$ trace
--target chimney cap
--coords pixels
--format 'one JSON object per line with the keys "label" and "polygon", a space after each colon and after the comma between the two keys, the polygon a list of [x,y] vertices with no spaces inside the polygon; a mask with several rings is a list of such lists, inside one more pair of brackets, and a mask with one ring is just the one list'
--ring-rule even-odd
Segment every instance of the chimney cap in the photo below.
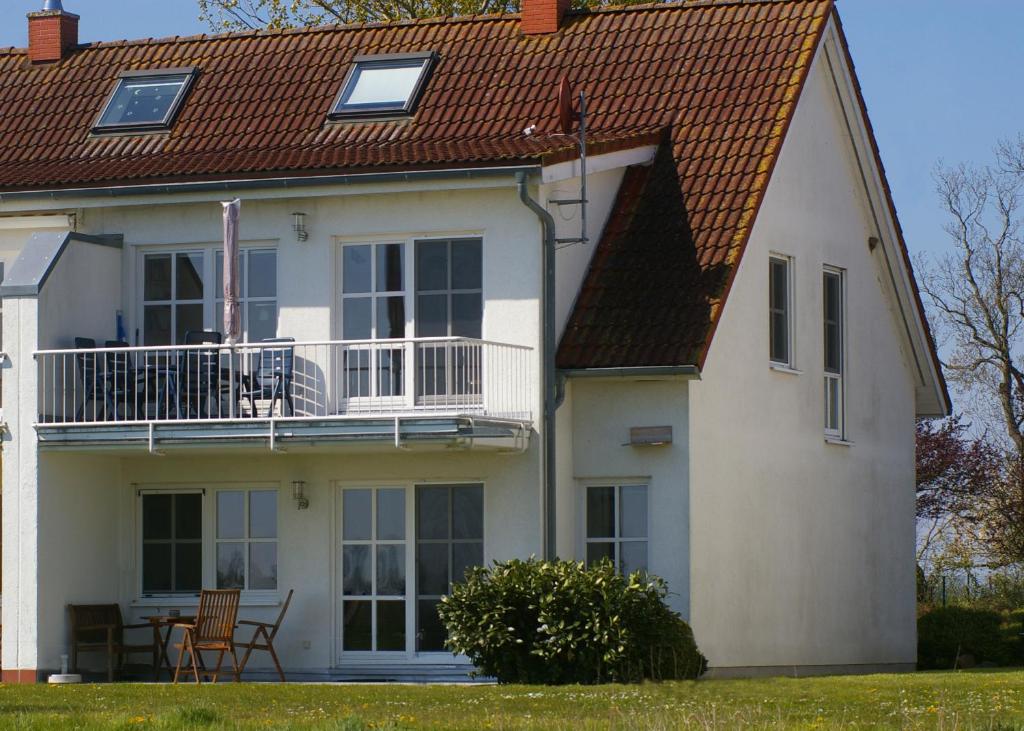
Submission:
{"label": "chimney cap", "polygon": [[42,11],[46,12],[51,11],[56,11],[63,12],[62,0],[44,0]]}

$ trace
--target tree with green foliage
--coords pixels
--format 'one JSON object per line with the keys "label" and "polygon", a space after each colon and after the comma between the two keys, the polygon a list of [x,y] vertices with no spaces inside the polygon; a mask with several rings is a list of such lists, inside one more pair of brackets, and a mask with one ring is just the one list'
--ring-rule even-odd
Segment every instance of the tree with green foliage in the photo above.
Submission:
{"label": "tree with green foliage", "polygon": [[[201,19],[206,22],[215,30],[250,30],[264,28],[276,29],[338,23],[380,22],[431,17],[520,12],[520,0],[198,0]],[[641,4],[649,0],[571,0],[576,8],[591,8],[609,5],[626,5]]]}

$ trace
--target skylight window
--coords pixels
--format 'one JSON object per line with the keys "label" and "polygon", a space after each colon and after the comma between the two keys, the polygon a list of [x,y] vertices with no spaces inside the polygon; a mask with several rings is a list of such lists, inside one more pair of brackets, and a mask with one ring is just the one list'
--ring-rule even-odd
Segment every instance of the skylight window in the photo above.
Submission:
{"label": "skylight window", "polygon": [[193,69],[174,69],[169,70],[123,73],[98,120],[94,127],[96,132],[125,131],[161,131],[169,128],[178,112],[195,74]]}
{"label": "skylight window", "polygon": [[356,56],[330,115],[330,119],[376,118],[408,115],[412,113],[425,84],[434,57],[432,53]]}

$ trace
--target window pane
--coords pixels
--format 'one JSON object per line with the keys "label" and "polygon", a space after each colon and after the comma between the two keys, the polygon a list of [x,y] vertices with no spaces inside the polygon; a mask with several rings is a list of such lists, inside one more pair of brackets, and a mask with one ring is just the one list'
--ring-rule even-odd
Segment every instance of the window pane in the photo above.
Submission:
{"label": "window pane", "polygon": [[609,538],[614,537],[615,522],[614,517],[614,487],[589,487],[587,491],[587,538]]}
{"label": "window pane", "polygon": [[175,591],[182,592],[199,592],[202,586],[202,545],[198,542],[178,543],[175,547]]}
{"label": "window pane", "polygon": [[416,243],[416,291],[444,290],[448,289],[448,241],[428,241]]}
{"label": "window pane", "polygon": [[417,650],[422,652],[437,651],[442,651],[446,650],[444,643],[447,637],[447,633],[437,613],[438,600],[421,600],[417,601],[418,617]]}
{"label": "window pane", "polygon": [[249,544],[249,590],[273,590],[277,588],[277,542],[259,542]]}
{"label": "window pane", "polygon": [[771,343],[771,349],[770,356],[772,360],[781,363],[788,363],[789,359],[789,337],[787,315],[783,312],[772,312],[770,318],[770,323],[771,331],[770,335]]}
{"label": "window pane", "polygon": [[401,347],[387,350],[379,351],[378,376],[378,396],[399,396],[404,394],[403,365],[403,353]]}
{"label": "window pane", "polygon": [[260,539],[277,537],[277,490],[259,490],[249,492],[250,510],[249,537]]}
{"label": "window pane", "polygon": [[778,310],[784,310],[788,309],[788,267],[787,262],[781,260],[771,259],[770,299],[772,308]]}
{"label": "window pane", "polygon": [[377,491],[377,540],[403,540],[405,536],[405,489],[382,489]]}
{"label": "window pane", "polygon": [[632,537],[647,538],[647,487],[640,485],[620,487],[620,529],[619,536],[626,538]]}
{"label": "window pane", "polygon": [[603,558],[607,558],[614,562],[614,543],[587,543],[586,558],[588,566],[595,564]]}
{"label": "window pane", "polygon": [[143,531],[143,540],[168,539],[172,537],[171,525],[172,511],[172,495],[143,495],[142,500],[143,515],[142,519]]}
{"label": "window pane", "polygon": [[452,335],[470,338],[480,338],[482,326],[482,294],[452,294]]}
{"label": "window pane", "polygon": [[172,568],[171,564],[172,548],[171,543],[144,543],[142,554],[142,593],[168,592],[172,590]]}
{"label": "window pane", "polygon": [[443,595],[449,592],[448,560],[449,543],[422,543],[417,546],[417,593],[421,595]]}
{"label": "window pane", "polygon": [[483,486],[460,486],[452,489],[453,515],[452,519],[453,527],[453,539],[479,539],[483,537]]}
{"label": "window pane", "polygon": [[647,541],[635,541],[631,542],[627,541],[620,544],[620,570],[624,575],[628,575],[636,571],[647,571]]}
{"label": "window pane", "polygon": [[181,300],[203,300],[203,254],[198,252],[176,254],[176,299]]}
{"label": "window pane", "polygon": [[376,338],[381,339],[405,338],[405,322],[404,297],[377,298],[377,327]]}
{"label": "window pane", "polygon": [[343,540],[369,540],[371,536],[371,508],[372,490],[344,490],[343,495]]}
{"label": "window pane", "polygon": [[377,603],[377,651],[404,651],[406,647],[405,618],[405,601],[382,601]]}
{"label": "window pane", "polygon": [[448,505],[449,489],[445,487],[419,487],[416,494],[417,524],[417,538],[422,539],[449,539],[448,517],[449,511]]}
{"label": "window pane", "polygon": [[168,300],[172,299],[171,282],[171,254],[149,254],[144,257],[144,297],[146,301],[163,300]]}
{"label": "window pane", "polygon": [[144,309],[143,320],[144,336],[145,344],[155,346],[171,344],[171,305],[147,305]]}
{"label": "window pane", "polygon": [[166,120],[175,99],[185,80],[183,76],[175,77],[150,77],[119,80],[118,86],[112,99],[99,122],[99,126],[134,124],[159,124]]}
{"label": "window pane", "polygon": [[381,595],[401,596],[405,594],[405,544],[386,544],[377,546],[377,565],[376,569],[377,581],[376,594]]}
{"label": "window pane", "polygon": [[412,62],[408,61],[356,66],[338,106],[339,110],[363,107],[375,107],[402,109],[411,95],[421,74],[424,62],[418,60]]}
{"label": "window pane", "polygon": [[217,543],[217,588],[224,589],[244,589],[244,573],[245,569],[244,560],[244,553],[245,543]]}
{"label": "window pane", "polygon": [[180,539],[202,539],[202,494],[196,493],[194,494],[183,494],[175,495],[175,538]]}
{"label": "window pane", "polygon": [[480,289],[482,285],[482,243],[478,240],[452,241],[452,289]]}
{"label": "window pane", "polygon": [[[215,280],[213,283],[215,299],[223,299],[224,256],[222,250],[218,250],[215,255]],[[244,286],[240,286],[240,292],[244,292]]]}
{"label": "window pane", "polygon": [[375,247],[377,259],[376,266],[376,292],[398,292],[404,290],[404,246],[400,244],[383,244]]}
{"label": "window pane", "polygon": [[453,583],[458,583],[464,580],[467,569],[483,565],[483,544],[479,542],[471,543],[457,543],[452,545],[452,579]]}
{"label": "window pane", "polygon": [[217,539],[237,539],[244,538],[244,491],[217,491]]}
{"label": "window pane", "polygon": [[343,340],[367,340],[372,337],[371,324],[372,298],[348,298],[343,301]]}
{"label": "window pane", "polygon": [[448,326],[447,295],[419,295],[417,299],[416,322],[416,332],[418,337],[448,337]]}
{"label": "window pane", "polygon": [[[256,342],[265,339],[276,337],[277,333],[278,310],[276,302],[249,302],[248,307],[247,330],[249,342]],[[223,308],[221,304],[218,308],[218,318],[215,324],[215,329],[221,329],[223,320]]]}
{"label": "window pane", "polygon": [[246,297],[275,297],[277,292],[276,287],[276,264],[277,258],[276,251],[270,250],[250,250],[247,255],[248,261],[248,287]]}
{"label": "window pane", "polygon": [[345,545],[343,549],[343,594],[348,595],[368,595],[372,593],[371,556],[369,545]]}
{"label": "window pane", "polygon": [[371,613],[373,604],[369,601],[344,601],[343,606],[343,651],[368,651],[372,649],[371,642],[372,622]]}
{"label": "window pane", "polygon": [[204,329],[203,304],[191,304],[189,305],[178,305],[176,309],[177,320],[175,329],[176,333],[176,343],[183,343],[185,340],[185,334],[190,331],[201,331]]}
{"label": "window pane", "polygon": [[371,246],[367,245],[343,246],[343,293],[366,293],[371,291]]}

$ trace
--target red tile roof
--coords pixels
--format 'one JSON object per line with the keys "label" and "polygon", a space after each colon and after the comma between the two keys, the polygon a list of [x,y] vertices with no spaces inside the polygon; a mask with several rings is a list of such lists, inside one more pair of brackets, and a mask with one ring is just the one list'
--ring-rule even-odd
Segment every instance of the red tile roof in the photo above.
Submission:
{"label": "red tile roof", "polygon": [[[671,154],[652,171],[630,171],[619,199],[620,210],[664,209],[685,212],[685,263],[665,242],[656,259],[633,260],[614,247],[605,247],[594,263],[606,273],[622,266],[615,286],[590,281],[570,328],[562,353],[563,366],[701,364],[729,281],[741,254],[818,41],[832,11],[832,0],[700,0],[692,2],[569,14],[556,35],[522,36],[517,16],[477,17],[89,45],[60,63],[32,66],[23,50],[0,50],[0,191],[281,175],[327,174],[347,170],[509,164],[536,159],[562,144],[543,134],[527,138],[521,131],[532,123],[542,132],[555,130],[557,85],[563,75],[587,94],[591,140],[600,145],[665,129]],[[325,117],[354,55],[423,51],[436,51],[440,57],[413,119],[401,122],[328,124]],[[92,137],[89,131],[120,71],[193,66],[201,72],[171,132],[162,135]],[[654,236],[649,224],[624,215],[617,218],[607,237],[623,245],[622,231]],[[652,296],[651,276],[676,289],[670,318],[639,296],[670,297],[672,290]],[[629,346],[611,350],[611,326],[631,330]],[[654,181],[672,178],[672,194]]]}

